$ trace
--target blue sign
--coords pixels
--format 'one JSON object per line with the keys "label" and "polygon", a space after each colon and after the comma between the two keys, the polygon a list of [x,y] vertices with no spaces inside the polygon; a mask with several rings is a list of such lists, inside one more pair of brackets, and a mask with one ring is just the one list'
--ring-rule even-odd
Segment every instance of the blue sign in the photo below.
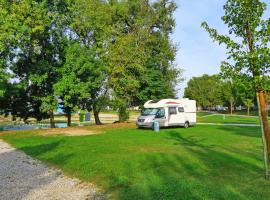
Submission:
{"label": "blue sign", "polygon": [[88,122],[90,121],[90,113],[86,113],[85,116],[85,121]]}

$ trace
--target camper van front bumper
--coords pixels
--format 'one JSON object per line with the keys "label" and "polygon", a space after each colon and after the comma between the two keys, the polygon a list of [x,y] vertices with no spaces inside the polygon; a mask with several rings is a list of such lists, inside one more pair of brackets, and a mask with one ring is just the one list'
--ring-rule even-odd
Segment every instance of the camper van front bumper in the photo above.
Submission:
{"label": "camper van front bumper", "polygon": [[152,128],[153,124],[153,122],[137,122],[136,125],[137,123],[137,127],[142,128]]}

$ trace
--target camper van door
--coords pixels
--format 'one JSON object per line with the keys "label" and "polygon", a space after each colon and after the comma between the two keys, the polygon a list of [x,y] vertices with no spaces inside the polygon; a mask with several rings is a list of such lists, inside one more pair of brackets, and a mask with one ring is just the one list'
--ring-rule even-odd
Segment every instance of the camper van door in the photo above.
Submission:
{"label": "camper van door", "polygon": [[157,112],[155,117],[155,121],[158,122],[161,127],[164,127],[166,122],[166,113],[164,108],[160,108],[158,112]]}
{"label": "camper van door", "polygon": [[169,126],[175,126],[180,124],[179,117],[177,109],[177,107],[168,107],[168,118]]}

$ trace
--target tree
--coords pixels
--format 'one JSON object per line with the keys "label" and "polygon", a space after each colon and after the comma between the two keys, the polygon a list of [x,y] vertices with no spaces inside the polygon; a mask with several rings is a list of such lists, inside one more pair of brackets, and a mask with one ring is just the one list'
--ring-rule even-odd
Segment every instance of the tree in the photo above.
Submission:
{"label": "tree", "polygon": [[223,79],[224,85],[222,90],[222,94],[224,101],[224,103],[229,105],[230,114],[232,114],[235,106],[238,105],[243,105],[247,99],[254,101],[256,95],[255,94],[254,88],[252,82],[251,82],[249,77],[241,75],[242,76],[238,75],[232,74],[228,77],[225,73],[221,73],[221,77],[223,77],[224,81]]}
{"label": "tree", "polygon": [[150,38],[146,45],[147,51],[149,54],[146,61],[146,65],[145,73],[141,76],[143,76],[137,99],[135,99],[136,105],[142,106],[147,100],[151,99],[155,100],[167,98],[176,98],[176,86],[183,81],[182,74],[182,70],[178,68],[174,64],[175,56],[177,49],[176,45],[171,42],[169,37],[173,30],[175,26],[175,22],[173,16],[173,14],[176,9],[176,4],[172,1],[156,1],[152,6],[150,13],[152,24],[150,28],[151,37]]}
{"label": "tree", "polygon": [[[72,79],[76,77],[84,89],[77,89],[84,91],[84,94],[80,91],[80,97],[85,108],[89,110],[93,110],[96,124],[101,124],[99,117],[99,113],[107,96],[108,87],[107,84],[108,74],[106,58],[105,57],[108,53],[108,43],[110,39],[111,31],[111,13],[109,4],[105,1],[97,0],[79,0],[72,3],[70,7],[70,14],[69,12],[70,23],[69,30],[70,36],[69,40],[75,44],[70,46],[67,55],[67,64],[64,65],[64,70],[66,67],[70,69],[73,66],[80,71],[73,71]],[[81,71],[85,72],[84,76],[82,76]],[[74,50],[76,50],[82,54],[80,55]],[[68,75],[66,72],[66,78]],[[76,96],[72,97],[76,99]],[[84,71],[89,70],[91,71]]]}
{"label": "tree", "polygon": [[3,98],[5,94],[8,83],[9,76],[8,73],[5,72],[5,68],[1,64],[0,62],[0,98]]}
{"label": "tree", "polygon": [[184,96],[188,98],[196,100],[198,106],[202,106],[205,109],[214,106],[223,104],[222,92],[223,83],[218,75],[214,75],[210,76],[205,74],[206,75],[204,75],[200,77],[194,77],[190,79],[185,90]]}
{"label": "tree", "polygon": [[[41,102],[40,109],[39,107],[40,112],[48,112],[50,115],[51,128],[55,126],[53,113],[57,103],[53,90],[53,85],[57,80],[59,74],[58,74],[56,69],[62,64],[63,55],[63,51],[65,44],[65,39],[62,24],[64,21],[65,5],[65,1],[60,0],[52,1],[51,0],[33,1],[24,0],[20,1],[13,1],[1,0],[2,5],[1,9],[4,13],[8,13],[3,24],[1,24],[1,30],[4,30],[3,40],[7,41],[9,49],[6,55],[9,70],[11,71],[14,76],[25,89],[28,93],[28,95],[36,101]],[[26,105],[24,109],[28,109]]]}
{"label": "tree", "polygon": [[247,108],[247,114],[249,117],[250,113],[250,108],[254,106],[253,100],[251,99],[245,99],[243,102],[244,104]]}
{"label": "tree", "polygon": [[96,52],[89,48],[90,47],[82,46],[77,43],[73,43],[75,44],[71,44],[67,50],[65,63],[59,72],[62,76],[54,86],[55,91],[55,95],[60,97],[64,106],[65,110],[68,111],[68,124],[70,127],[70,120],[71,112],[77,109],[82,109],[93,110],[95,118],[96,124],[101,124],[98,116],[100,109],[98,104],[100,100],[103,86],[107,73],[107,69],[103,62],[96,56]]}
{"label": "tree", "polygon": [[231,115],[232,115],[234,110],[234,106],[236,105],[237,99],[237,85],[234,80],[230,79],[232,80],[225,80],[222,87],[222,96],[225,103],[229,105],[229,110]]}
{"label": "tree", "polygon": [[[225,15],[222,18],[223,22],[228,26],[229,35],[220,35],[215,29],[210,28],[206,22],[202,22],[202,27],[208,32],[213,40],[225,45],[227,49],[228,58],[228,62],[223,62],[222,67],[223,72],[228,74],[228,75],[232,73],[240,75],[245,75],[250,77],[254,85],[256,92],[262,128],[262,134],[265,153],[265,174],[267,178],[269,177],[268,166],[268,161],[270,157],[270,135],[265,98],[264,97],[265,90],[264,83],[267,74],[270,70],[269,66],[270,62],[270,51],[269,47],[270,39],[270,19],[263,19],[263,15],[265,12],[267,4],[259,0],[244,0],[240,1],[228,0],[224,6]],[[229,62],[231,60],[234,62]]]}
{"label": "tree", "polygon": [[238,80],[237,86],[238,90],[237,93],[239,101],[244,104],[247,108],[247,113],[249,116],[250,112],[250,107],[251,109],[254,105],[255,100],[256,98],[256,94],[253,83],[252,82],[249,77],[245,76],[241,76],[243,77],[238,77],[237,82]]}
{"label": "tree", "polygon": [[270,100],[270,90],[268,90],[265,95],[265,97],[268,107],[268,116],[269,118],[269,114]]}
{"label": "tree", "polygon": [[173,13],[176,8],[174,1],[162,0],[152,2],[143,0],[135,1],[130,0],[117,3],[113,1],[111,2],[114,24],[112,27],[112,42],[110,43],[108,57],[108,64],[110,68],[109,85],[112,89],[113,93],[113,99],[119,112],[119,121],[126,121],[128,117],[127,107],[141,105],[148,99],[154,99],[175,97],[175,86],[177,79],[180,75],[180,71],[175,68],[173,64],[176,48],[170,41],[169,36],[174,27]]}

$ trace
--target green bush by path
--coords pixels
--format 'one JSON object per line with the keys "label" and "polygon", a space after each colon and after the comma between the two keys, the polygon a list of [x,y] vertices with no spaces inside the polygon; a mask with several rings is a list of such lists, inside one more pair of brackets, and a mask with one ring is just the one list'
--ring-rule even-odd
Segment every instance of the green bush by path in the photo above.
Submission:
{"label": "green bush by path", "polygon": [[24,134],[20,133],[2,136],[2,138],[17,148],[38,159],[60,168],[67,174],[96,184],[112,195],[113,199],[154,199],[183,199],[187,200],[194,199],[235,199],[266,200],[270,199],[270,181],[265,181],[263,177],[263,167],[260,131],[259,127],[199,126],[188,129],[179,128],[175,129],[162,129],[160,133],[156,133],[150,130],[143,130],[127,127],[116,128],[107,130],[107,133],[98,135],[74,137],[56,136],[36,136],[33,131]]}

